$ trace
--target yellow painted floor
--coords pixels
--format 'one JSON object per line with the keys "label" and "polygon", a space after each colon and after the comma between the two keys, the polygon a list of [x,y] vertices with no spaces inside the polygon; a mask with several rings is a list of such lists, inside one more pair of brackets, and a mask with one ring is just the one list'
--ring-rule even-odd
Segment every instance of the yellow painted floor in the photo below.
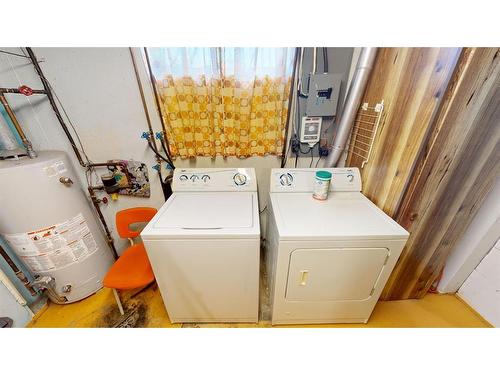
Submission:
{"label": "yellow painted floor", "polygon": [[[163,327],[167,328],[180,327],[271,327],[270,321],[262,321],[257,324],[171,324],[156,284],[153,284],[145,290],[138,292],[121,293],[122,299],[126,313],[124,317],[120,316],[111,290],[103,289],[91,296],[76,303],[65,305],[57,305],[49,302],[47,307],[39,311],[27,327],[43,327],[47,328],[66,327],[115,327],[125,320],[129,323],[128,326],[141,327]],[[341,327],[345,328],[360,327],[490,327],[490,325],[465,303],[453,295],[446,295],[428,294],[425,298],[418,300],[392,301],[382,301],[377,304],[371,317],[367,324],[336,324],[279,326],[282,327]]]}

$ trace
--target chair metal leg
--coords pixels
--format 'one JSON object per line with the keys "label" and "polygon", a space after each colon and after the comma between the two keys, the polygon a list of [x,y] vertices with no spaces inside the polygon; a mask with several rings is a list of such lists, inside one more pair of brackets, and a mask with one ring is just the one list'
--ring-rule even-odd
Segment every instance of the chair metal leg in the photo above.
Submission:
{"label": "chair metal leg", "polygon": [[123,307],[120,300],[119,296],[116,289],[113,288],[113,293],[115,297],[119,310],[121,315],[124,315],[124,312]]}

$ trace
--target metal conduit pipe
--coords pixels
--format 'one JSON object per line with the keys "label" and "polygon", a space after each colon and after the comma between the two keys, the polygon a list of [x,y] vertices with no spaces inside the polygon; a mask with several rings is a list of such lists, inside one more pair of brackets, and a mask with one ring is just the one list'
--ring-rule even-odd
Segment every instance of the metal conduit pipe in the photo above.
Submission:
{"label": "metal conduit pipe", "polygon": [[45,76],[31,47],[27,47],[26,50],[41,81],[50,104],[65,134],[70,142],[70,144],[77,158],[79,163],[82,167],[86,168],[87,166],[83,159],[67,126],[63,119],[61,114],[57,106],[51,91],[50,85]]}
{"label": "metal conduit pipe", "polygon": [[344,150],[357,114],[363,94],[375,60],[377,48],[365,47],[362,50],[358,60],[355,72],[348,91],[338,129],[337,134],[333,142],[333,145],[330,153],[324,164],[325,167],[334,167],[338,162]]}

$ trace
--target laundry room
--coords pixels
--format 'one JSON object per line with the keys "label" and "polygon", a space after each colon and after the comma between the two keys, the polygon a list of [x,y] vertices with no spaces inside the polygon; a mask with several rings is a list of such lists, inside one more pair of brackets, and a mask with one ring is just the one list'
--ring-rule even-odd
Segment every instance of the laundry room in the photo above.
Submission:
{"label": "laundry room", "polygon": [[453,328],[452,332],[473,331],[482,336],[500,326],[500,52],[494,41],[443,40],[431,44],[432,39],[387,42],[367,38],[368,29],[349,42],[313,36],[269,41],[264,37],[211,36],[207,41],[199,33],[163,37],[148,15],[156,36],[101,42],[94,39],[71,43],[55,37],[6,39],[0,47],[0,328],[20,328],[9,331],[24,332],[37,341],[37,332],[72,332],[70,328],[87,328],[99,336],[118,331],[138,335],[163,335],[160,340],[189,340],[208,340],[215,331],[228,343],[233,332],[271,332],[327,332],[351,340],[360,332],[408,332],[389,328]]}

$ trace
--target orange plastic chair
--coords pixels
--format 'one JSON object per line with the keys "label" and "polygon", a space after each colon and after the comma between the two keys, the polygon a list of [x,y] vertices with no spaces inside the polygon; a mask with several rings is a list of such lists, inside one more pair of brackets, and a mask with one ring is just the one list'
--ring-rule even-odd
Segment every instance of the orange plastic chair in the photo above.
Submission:
{"label": "orange plastic chair", "polygon": [[104,278],[103,283],[104,287],[112,289],[121,314],[124,315],[124,311],[117,290],[126,290],[144,287],[154,281],[154,275],[143,244],[134,244],[133,239],[141,233],[130,229],[131,224],[142,222],[149,222],[157,212],[156,208],[144,207],[137,207],[123,210],[116,213],[116,224],[118,233],[121,238],[128,238],[131,244],[122,254],[110,269]]}

